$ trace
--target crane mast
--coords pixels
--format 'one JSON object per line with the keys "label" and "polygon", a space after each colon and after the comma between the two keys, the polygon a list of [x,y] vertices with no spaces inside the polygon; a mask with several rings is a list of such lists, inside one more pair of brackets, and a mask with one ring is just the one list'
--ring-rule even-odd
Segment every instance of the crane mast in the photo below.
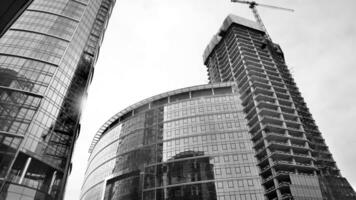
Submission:
{"label": "crane mast", "polygon": [[251,4],[250,3],[249,9],[250,7],[252,11],[256,20],[259,24],[265,33],[265,36],[267,40],[272,41],[272,40],[269,34],[268,33],[266,28],[260,16],[256,7],[256,3],[255,2]]}

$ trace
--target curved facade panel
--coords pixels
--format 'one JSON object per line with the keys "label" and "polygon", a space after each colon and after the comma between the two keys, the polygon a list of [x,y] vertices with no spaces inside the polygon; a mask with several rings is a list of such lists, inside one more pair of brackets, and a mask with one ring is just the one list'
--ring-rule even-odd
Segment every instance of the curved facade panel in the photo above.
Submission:
{"label": "curved facade panel", "polygon": [[[62,199],[67,177],[71,168],[70,161],[74,144],[79,132],[80,105],[82,98],[86,96],[86,91],[93,74],[93,69],[110,14],[115,0],[15,0],[6,12],[13,17],[4,18],[5,15],[1,15],[0,21],[7,20],[5,25],[0,27],[0,161],[0,199],[14,199],[19,200],[26,199]],[[10,5],[8,0],[0,3],[0,14],[5,5]]]}
{"label": "curved facade panel", "polygon": [[136,104],[119,113],[109,120],[99,131],[94,139],[82,189],[81,200],[103,199],[108,200],[114,199],[131,200],[138,199],[153,200],[179,199],[183,200],[196,199],[212,200],[219,199],[263,199],[263,190],[256,166],[251,139],[247,129],[247,123],[244,118],[241,102],[236,90],[238,88],[232,83],[222,83],[218,84],[198,86],[174,91],[152,97]]}

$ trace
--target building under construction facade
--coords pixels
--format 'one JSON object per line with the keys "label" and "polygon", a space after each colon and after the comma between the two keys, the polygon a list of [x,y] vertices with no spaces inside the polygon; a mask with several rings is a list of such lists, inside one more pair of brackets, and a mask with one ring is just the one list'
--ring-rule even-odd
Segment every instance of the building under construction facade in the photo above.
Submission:
{"label": "building under construction facade", "polygon": [[219,31],[214,37],[206,49],[203,58],[208,70],[209,79],[211,83],[234,81],[239,89],[240,97],[252,140],[258,167],[266,199],[272,200],[279,199],[303,199],[307,200],[314,199],[343,200],[356,199],[356,194],[346,179],[341,174],[301,94],[285,62],[283,52],[278,45],[265,38],[265,31],[255,22],[239,17],[230,15],[225,20]]}

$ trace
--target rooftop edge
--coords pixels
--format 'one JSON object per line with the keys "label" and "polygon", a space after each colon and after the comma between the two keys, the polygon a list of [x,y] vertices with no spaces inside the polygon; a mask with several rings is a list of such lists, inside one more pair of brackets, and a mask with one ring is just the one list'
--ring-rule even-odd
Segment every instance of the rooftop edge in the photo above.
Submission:
{"label": "rooftop edge", "polygon": [[221,33],[227,31],[229,27],[233,24],[237,24],[250,28],[260,31],[264,32],[262,28],[257,22],[238,16],[231,14],[229,14],[225,19],[217,34],[215,34],[205,49],[203,55],[203,62],[205,63],[207,59],[215,47],[220,41],[223,38],[219,35],[221,35]]}
{"label": "rooftop edge", "polygon": [[110,125],[122,116],[130,111],[135,109],[150,102],[163,98],[177,94],[192,91],[203,89],[224,87],[233,86],[237,84],[234,82],[220,82],[222,83],[206,84],[200,85],[183,88],[170,91],[163,93],[147,98],[132,105],[122,110],[113,116],[102,125],[94,136],[88,152],[91,153],[100,139],[102,135]]}

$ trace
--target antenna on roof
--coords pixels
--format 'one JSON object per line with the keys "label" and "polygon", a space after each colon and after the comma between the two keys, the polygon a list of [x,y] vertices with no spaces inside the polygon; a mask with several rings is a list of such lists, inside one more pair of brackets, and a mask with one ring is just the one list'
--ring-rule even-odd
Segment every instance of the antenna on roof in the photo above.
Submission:
{"label": "antenna on roof", "polygon": [[238,3],[250,4],[249,5],[249,7],[252,11],[256,20],[260,25],[263,30],[264,30],[266,39],[270,41],[272,41],[272,40],[267,31],[266,27],[265,27],[261,18],[257,10],[256,6],[258,6],[270,8],[282,10],[287,11],[294,12],[294,10],[292,9],[280,7],[269,5],[257,3],[255,1],[251,1],[235,0],[231,0],[231,2]]}

